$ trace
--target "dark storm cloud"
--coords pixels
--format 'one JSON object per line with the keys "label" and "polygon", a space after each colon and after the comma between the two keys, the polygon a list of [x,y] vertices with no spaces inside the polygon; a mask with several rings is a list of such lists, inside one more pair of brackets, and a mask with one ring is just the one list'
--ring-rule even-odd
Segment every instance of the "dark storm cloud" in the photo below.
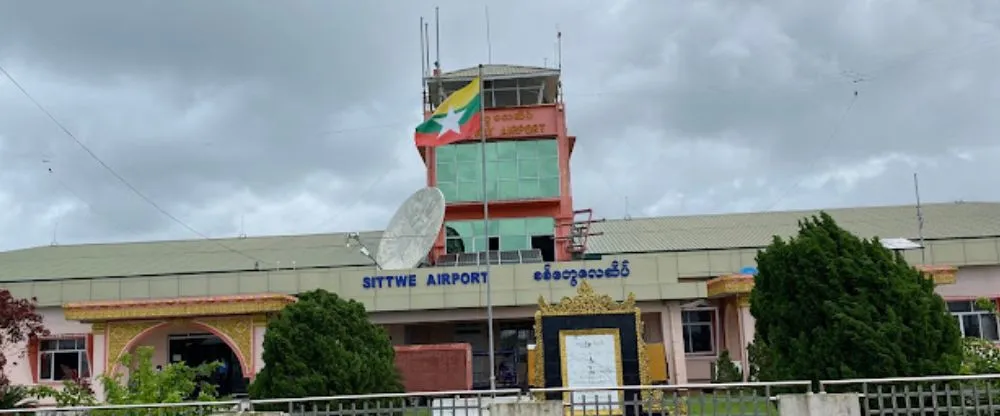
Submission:
{"label": "dark storm cloud", "polygon": [[[991,1],[921,2],[917,1],[779,2],[602,1],[490,2],[492,53],[487,53],[483,2],[437,2],[232,1],[116,2],[25,1],[0,3],[0,62],[80,140],[149,198],[205,235],[313,232],[381,228],[397,204],[425,181],[422,164],[409,137],[420,112],[418,16],[432,17],[434,5],[441,5],[442,61],[446,71],[483,63],[554,64],[556,27],[564,33],[562,61],[570,128],[579,138],[573,165],[576,205],[593,207],[606,217],[632,216],[910,202],[910,173],[920,171],[931,200],[1000,198],[987,179],[1000,173],[985,155],[996,154],[997,128],[990,115],[1000,102],[998,5]],[[0,219],[4,248],[49,243],[56,228],[60,242],[196,237],[134,195],[77,146],[7,82],[0,80],[0,204],[7,214]]]}

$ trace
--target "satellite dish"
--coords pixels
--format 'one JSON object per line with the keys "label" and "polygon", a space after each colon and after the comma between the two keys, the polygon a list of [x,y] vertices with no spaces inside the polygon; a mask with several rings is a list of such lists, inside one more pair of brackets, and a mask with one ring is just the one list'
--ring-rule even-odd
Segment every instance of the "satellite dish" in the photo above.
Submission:
{"label": "satellite dish", "polygon": [[382,235],[375,259],[376,263],[383,269],[391,270],[415,268],[430,251],[439,234],[444,221],[445,207],[445,199],[443,194],[437,187],[427,187],[414,193],[401,205],[392,218]]}

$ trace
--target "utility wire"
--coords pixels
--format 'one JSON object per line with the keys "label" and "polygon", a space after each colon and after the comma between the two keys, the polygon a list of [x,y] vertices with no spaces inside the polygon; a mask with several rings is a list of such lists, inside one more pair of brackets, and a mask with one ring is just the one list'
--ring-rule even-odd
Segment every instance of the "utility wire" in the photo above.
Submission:
{"label": "utility wire", "polygon": [[[857,101],[859,94],[857,90],[855,90],[848,104],[826,138],[821,144],[823,150],[820,154],[825,154],[830,144],[834,142],[841,130]],[[776,200],[764,211],[771,211],[791,193],[801,187],[809,177],[804,177],[780,194]]]}
{"label": "utility wire", "polygon": [[262,262],[262,260],[227,246],[198,231],[166,210],[160,205],[138,189],[98,156],[85,144],[80,140],[44,106],[29,93],[1,64],[0,73],[43,113],[67,136],[71,139],[95,161],[132,192],[166,217],[193,233],[208,241],[212,242],[234,253],[258,262]]}

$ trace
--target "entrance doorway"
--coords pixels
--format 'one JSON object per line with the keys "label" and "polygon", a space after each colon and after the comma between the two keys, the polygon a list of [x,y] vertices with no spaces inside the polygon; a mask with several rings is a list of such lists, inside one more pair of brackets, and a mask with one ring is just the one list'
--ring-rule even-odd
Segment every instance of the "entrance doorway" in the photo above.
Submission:
{"label": "entrance doorway", "polygon": [[247,390],[247,382],[243,375],[240,363],[236,355],[228,345],[219,337],[211,334],[195,333],[197,334],[170,335],[168,339],[169,345],[168,350],[170,363],[183,362],[192,367],[218,361],[221,365],[206,381],[216,386],[220,397],[245,394]]}

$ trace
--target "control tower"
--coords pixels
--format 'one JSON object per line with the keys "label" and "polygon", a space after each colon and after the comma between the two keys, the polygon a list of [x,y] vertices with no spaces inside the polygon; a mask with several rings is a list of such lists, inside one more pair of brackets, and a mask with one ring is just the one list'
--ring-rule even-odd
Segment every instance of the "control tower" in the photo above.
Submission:
{"label": "control tower", "polygon": [[[509,65],[484,65],[482,93],[485,110],[486,150],[486,193],[490,223],[488,236],[484,230],[482,142],[478,134],[474,138],[438,147],[417,147],[427,168],[427,185],[439,187],[447,201],[444,227],[431,253],[430,261],[439,267],[484,265],[488,257],[492,264],[536,263],[583,258],[593,218],[591,209],[575,210],[572,199],[570,160],[577,138],[568,133],[561,91],[560,69]],[[426,120],[445,98],[474,80],[480,74],[478,66],[449,72],[434,71],[425,79],[424,112]]]}

